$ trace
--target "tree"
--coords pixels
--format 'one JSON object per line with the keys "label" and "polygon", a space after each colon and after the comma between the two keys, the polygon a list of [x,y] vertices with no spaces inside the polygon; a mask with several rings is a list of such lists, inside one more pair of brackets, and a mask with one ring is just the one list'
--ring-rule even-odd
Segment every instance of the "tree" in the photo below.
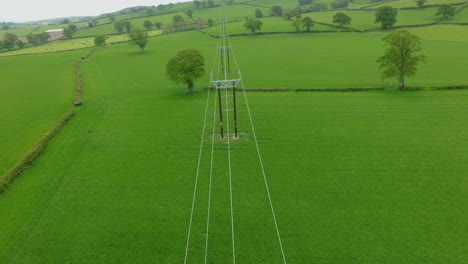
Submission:
{"label": "tree", "polygon": [[67,24],[71,23],[71,20],[68,18],[66,18],[62,20],[61,24]]}
{"label": "tree", "polygon": [[39,40],[40,43],[43,44],[47,43],[48,41],[49,38],[50,40],[50,35],[46,32],[44,32],[37,35],[37,36]]}
{"label": "tree", "polygon": [[75,32],[79,29],[78,28],[76,25],[72,24],[69,24],[71,25],[68,25],[68,28],[74,32]]}
{"label": "tree", "polygon": [[2,40],[0,40],[0,53],[4,48],[4,44]]}
{"label": "tree", "polygon": [[337,12],[333,17],[333,23],[337,23],[338,24],[342,27],[344,25],[349,25],[351,22],[351,18],[347,15],[346,14],[341,12]]}
{"label": "tree", "polygon": [[428,0],[415,0],[416,4],[419,8],[422,8],[423,6],[427,1]]}
{"label": "tree", "polygon": [[155,22],[154,25],[157,29],[161,29],[162,23],[160,22]]}
{"label": "tree", "polygon": [[312,4],[313,0],[298,0],[298,4],[301,5],[307,5]]}
{"label": "tree", "polygon": [[74,33],[73,30],[72,31],[69,27],[65,27],[64,29],[63,27],[63,32],[64,36],[71,39],[72,38]]}
{"label": "tree", "polygon": [[118,21],[114,23],[114,28],[116,29],[118,33],[122,34],[124,32],[125,26],[124,21]]}
{"label": "tree", "polygon": [[2,25],[2,30],[7,30],[11,27],[9,25]]}
{"label": "tree", "polygon": [[213,19],[208,19],[207,22],[210,27],[214,26],[215,22]]}
{"label": "tree", "polygon": [[314,26],[314,22],[311,18],[307,16],[302,19],[302,24],[305,29],[306,27],[306,31],[308,31],[309,32],[311,28],[312,27]]}
{"label": "tree", "polygon": [[162,10],[166,7],[162,4],[161,4],[157,6],[158,11],[159,10]]}
{"label": "tree", "polygon": [[298,33],[300,30],[301,24],[301,20],[300,18],[296,18],[292,20],[292,24],[293,26],[296,30]]}
{"label": "tree", "polygon": [[154,26],[152,22],[148,20],[145,20],[143,26],[144,24],[145,29],[150,30],[151,30],[153,26]]}
{"label": "tree", "polygon": [[154,10],[152,8],[148,8],[147,10],[146,8],[146,15],[150,17],[154,15]]}
{"label": "tree", "polygon": [[144,51],[144,49],[148,41],[148,32],[141,29],[135,28],[131,30],[131,31],[128,35],[131,44],[136,45],[140,47],[142,54]]}
{"label": "tree", "polygon": [[110,15],[112,16],[109,16],[109,20],[112,22],[114,22],[116,19],[114,15]]}
{"label": "tree", "polygon": [[258,18],[262,18],[263,16],[263,12],[259,9],[257,8],[255,11],[255,17]]}
{"label": "tree", "polygon": [[379,58],[377,61],[380,65],[380,69],[383,69],[383,73],[382,77],[385,78],[397,77],[399,81],[399,85],[398,90],[403,90],[405,87],[405,77],[410,77],[415,75],[418,63],[425,61],[425,55],[416,54],[421,51],[420,40],[418,37],[405,30],[399,30],[391,33],[383,38],[384,45],[388,47],[385,51],[385,55]]}
{"label": "tree", "polygon": [[203,29],[204,26],[206,22],[201,18],[199,16],[196,21],[196,26],[197,30],[199,30]]}
{"label": "tree", "polygon": [[190,9],[185,12],[185,13],[189,18],[193,18],[193,12],[194,14],[193,10]]}
{"label": "tree", "polygon": [[443,4],[439,6],[438,11],[436,14],[436,16],[442,15],[442,19],[445,20],[446,20],[454,16],[455,14],[455,8],[449,4]]}
{"label": "tree", "polygon": [[5,33],[4,36],[4,40],[7,40],[14,43],[18,40],[18,38],[15,34],[9,33]]}
{"label": "tree", "polygon": [[195,80],[201,77],[205,74],[204,63],[204,59],[200,51],[193,49],[188,49],[178,52],[175,57],[170,58],[166,67],[166,72],[168,77],[173,81],[177,83],[182,83],[186,84],[189,91],[193,91],[194,81]]}
{"label": "tree", "polygon": [[193,5],[194,3],[195,8],[198,9],[202,7],[202,2],[198,0],[194,0]]}
{"label": "tree", "polygon": [[106,45],[106,41],[108,38],[108,36],[106,35],[99,35],[97,36],[96,36],[94,40],[95,46],[100,47],[105,47]]}
{"label": "tree", "polygon": [[124,21],[124,26],[126,33],[130,33],[133,27],[134,26],[130,23],[132,22],[126,21]]}
{"label": "tree", "polygon": [[348,7],[349,3],[348,0],[337,0],[339,1],[335,1],[331,3],[331,7],[334,9],[342,8],[347,7]]}
{"label": "tree", "polygon": [[271,15],[274,16],[282,16],[283,12],[283,10],[281,6],[276,5],[272,7],[271,10]]}
{"label": "tree", "polygon": [[180,15],[175,15],[172,19],[172,21],[176,23],[185,22],[184,18]]}
{"label": "tree", "polygon": [[29,34],[27,37],[28,43],[32,44],[35,48],[40,42],[40,40],[38,36],[36,35]]}
{"label": "tree", "polygon": [[263,24],[260,20],[253,19],[249,19],[249,17],[244,24],[243,26],[248,30],[251,31],[255,36],[256,31],[260,31]]}
{"label": "tree", "polygon": [[7,49],[8,50],[12,49],[14,46],[16,42],[12,42],[11,40],[5,39],[3,41],[3,48]]}
{"label": "tree", "polygon": [[17,47],[21,49],[24,48],[25,44],[22,40],[18,39],[15,44],[16,44]]}
{"label": "tree", "polygon": [[169,3],[168,6],[171,10],[173,7],[173,3]]}
{"label": "tree", "polygon": [[212,0],[207,0],[207,4],[209,8],[210,6],[210,8],[215,6],[214,1]]}
{"label": "tree", "polygon": [[387,29],[391,27],[396,23],[397,11],[397,10],[390,6],[385,6],[377,8],[375,15],[375,23],[381,23],[381,28],[383,29]]}

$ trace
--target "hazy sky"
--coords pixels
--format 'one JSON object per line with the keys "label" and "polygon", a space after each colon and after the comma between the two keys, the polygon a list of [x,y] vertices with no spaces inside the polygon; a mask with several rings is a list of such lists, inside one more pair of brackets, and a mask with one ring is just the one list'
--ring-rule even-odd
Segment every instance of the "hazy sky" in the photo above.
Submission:
{"label": "hazy sky", "polygon": [[162,4],[191,1],[192,0],[2,0],[0,6],[0,21],[24,22],[28,21],[45,19],[72,16],[92,16],[117,11],[127,7],[138,6],[150,6]]}

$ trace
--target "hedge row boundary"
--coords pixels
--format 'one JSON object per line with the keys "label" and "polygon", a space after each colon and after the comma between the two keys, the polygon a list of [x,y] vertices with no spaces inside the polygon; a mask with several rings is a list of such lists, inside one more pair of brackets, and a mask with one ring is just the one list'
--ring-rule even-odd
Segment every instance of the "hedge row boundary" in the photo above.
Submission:
{"label": "hedge row boundary", "polygon": [[[367,91],[372,91],[383,90],[386,88],[382,87],[352,87],[348,88],[257,88],[245,89],[246,92],[346,92]],[[209,90],[213,91],[217,89],[213,87],[209,87],[211,88],[206,88],[203,90]],[[236,88],[236,91],[244,91],[244,89],[240,88]]]}
{"label": "hedge row boundary", "polygon": [[56,136],[61,129],[68,121],[72,119],[75,114],[75,110],[71,109],[45,134],[41,137],[29,151],[13,165],[10,169],[0,176],[0,194],[4,193],[12,183],[19,175],[30,167],[33,163],[43,152],[47,146],[50,141]]}
{"label": "hedge row boundary", "polygon": [[82,91],[83,85],[82,74],[80,70],[81,61],[88,59],[97,49],[92,49],[83,57],[81,59],[74,62],[75,81],[76,89],[75,98],[73,104],[75,106],[80,106],[82,103]]}

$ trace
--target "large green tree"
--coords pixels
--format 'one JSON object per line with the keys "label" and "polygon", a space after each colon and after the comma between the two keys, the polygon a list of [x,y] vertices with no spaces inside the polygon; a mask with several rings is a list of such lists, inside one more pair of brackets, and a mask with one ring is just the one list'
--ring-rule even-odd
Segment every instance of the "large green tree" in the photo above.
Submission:
{"label": "large green tree", "polygon": [[105,47],[106,45],[106,41],[108,38],[108,36],[106,35],[99,35],[95,37],[94,42],[97,47]]}
{"label": "large green tree", "polygon": [[427,1],[428,0],[415,0],[416,4],[419,8],[423,7],[424,5]]}
{"label": "large green tree", "polygon": [[314,21],[309,17],[307,16],[302,19],[302,24],[305,29],[306,27],[306,31],[308,31],[309,32],[314,25]]}
{"label": "large green tree", "polygon": [[154,26],[152,22],[148,20],[145,20],[143,26],[144,26],[146,30],[151,30],[153,26]]}
{"label": "large green tree", "polygon": [[130,43],[133,45],[137,45],[141,50],[142,54],[144,51],[144,49],[148,41],[148,36],[149,38],[148,32],[138,28],[133,28],[128,35],[129,40],[130,38]]}
{"label": "large green tree", "polygon": [[282,16],[283,12],[283,10],[281,6],[276,5],[272,7],[271,10],[271,15],[274,16]]}
{"label": "large green tree", "polygon": [[397,9],[394,8],[390,6],[384,6],[378,8],[375,13],[375,23],[381,23],[381,28],[383,29],[387,29],[393,26],[396,22],[397,13]]}
{"label": "large green tree", "polygon": [[436,14],[437,16],[441,15],[442,17],[442,19],[446,20],[454,16],[455,14],[455,8],[449,4],[443,4],[438,7],[438,11]]}
{"label": "large green tree", "polygon": [[63,32],[64,36],[71,39],[73,37],[74,31],[68,27],[64,27],[66,28],[63,28]]}
{"label": "large green tree", "polygon": [[189,91],[193,91],[194,81],[201,77],[205,74],[204,63],[204,58],[200,51],[193,49],[187,49],[179,52],[174,57],[170,58],[166,67],[166,72],[168,77],[173,81],[177,83],[182,83],[186,84]]}
{"label": "large green tree", "polygon": [[292,25],[296,30],[298,33],[300,30],[302,20],[301,18],[294,18],[292,21]]}
{"label": "large green tree", "polygon": [[255,18],[262,18],[263,17],[263,13],[258,7],[255,11]]}
{"label": "large green tree", "polygon": [[421,51],[420,39],[416,36],[409,32],[404,30],[400,30],[398,31],[394,31],[383,38],[386,47],[385,54],[376,61],[380,63],[380,67],[383,71],[382,78],[389,78],[396,77],[399,82],[398,90],[403,90],[405,87],[405,77],[409,77],[414,76],[417,70],[417,66],[419,62],[425,62],[425,56],[418,53]]}
{"label": "large green tree", "polygon": [[341,26],[345,25],[349,25],[351,22],[351,18],[347,15],[345,13],[339,12],[333,16],[333,23],[336,23],[340,25]]}
{"label": "large green tree", "polygon": [[262,21],[254,19],[252,19],[248,18],[244,24],[243,26],[248,30],[251,31],[254,36],[256,32],[260,30],[263,25]]}

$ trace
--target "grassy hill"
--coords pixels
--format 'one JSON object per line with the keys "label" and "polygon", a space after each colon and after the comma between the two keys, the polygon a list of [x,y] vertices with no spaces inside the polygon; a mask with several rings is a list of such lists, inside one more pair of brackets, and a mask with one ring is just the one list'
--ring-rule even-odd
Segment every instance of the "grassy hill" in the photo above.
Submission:
{"label": "grassy hill", "polygon": [[[237,97],[240,140],[230,140],[230,163],[226,140],[219,139],[216,93],[204,90],[210,85],[210,71],[217,52],[219,25],[204,30],[163,34],[154,30],[143,55],[136,46],[121,43],[126,35],[112,35],[108,46],[94,53],[79,66],[83,77],[83,106],[74,107],[76,113],[35,162],[0,197],[0,259],[6,263],[183,263],[195,182],[198,182],[188,254],[188,263],[202,263],[205,254],[211,149],[213,145],[213,161],[208,252],[208,263],[232,262],[231,209],[229,167],[232,171],[232,201],[237,263],[283,263],[269,202],[271,198],[287,263],[389,263],[463,263],[467,256],[466,220],[468,216],[467,180],[468,164],[467,106],[468,90],[423,90],[395,92],[395,80],[381,80],[376,59],[383,54],[382,37],[392,31],[379,31],[371,11],[346,11],[353,19],[351,28],[371,31],[367,33],[347,32],[333,26],[316,24],[311,33],[295,33],[290,21],[275,17],[262,17],[264,34],[252,35],[242,28],[243,21],[228,23],[231,41],[247,89],[292,89],[288,92],[239,92]],[[0,122],[7,128],[0,131],[0,175],[25,153],[27,149],[71,107],[75,89],[73,63],[89,51],[95,34],[114,33],[113,24],[101,24],[77,33],[81,38],[50,43],[43,46],[4,53],[0,60],[2,83],[0,87]],[[407,83],[409,87],[468,86],[468,42],[467,25],[438,25],[405,28],[423,38],[421,45],[427,61]],[[166,62],[179,51],[188,48],[199,49],[204,56],[207,73],[195,83],[195,92],[189,94],[183,85],[172,83],[166,75]],[[282,3],[293,8],[296,1],[253,1],[224,7],[229,20],[242,20],[258,7]],[[418,10],[399,10],[398,25],[415,25],[436,22],[435,7]],[[298,92],[294,89],[308,88],[382,88],[386,90],[354,92]],[[128,19],[136,25],[145,20],[169,22],[174,14],[162,14],[147,18]],[[314,20],[328,24],[335,11],[308,13]],[[196,10],[194,15],[206,19],[216,16],[220,8]],[[203,148],[198,181],[196,175],[200,143]],[[262,169],[266,172],[271,196],[266,192]],[[252,114],[258,143],[248,120]],[[258,162],[257,142],[264,165]],[[232,124],[232,111],[224,124]],[[16,56],[30,52],[44,54]],[[209,112],[204,124],[205,105]],[[455,19],[465,16],[462,10]],[[355,3],[365,6],[365,0]]]}

